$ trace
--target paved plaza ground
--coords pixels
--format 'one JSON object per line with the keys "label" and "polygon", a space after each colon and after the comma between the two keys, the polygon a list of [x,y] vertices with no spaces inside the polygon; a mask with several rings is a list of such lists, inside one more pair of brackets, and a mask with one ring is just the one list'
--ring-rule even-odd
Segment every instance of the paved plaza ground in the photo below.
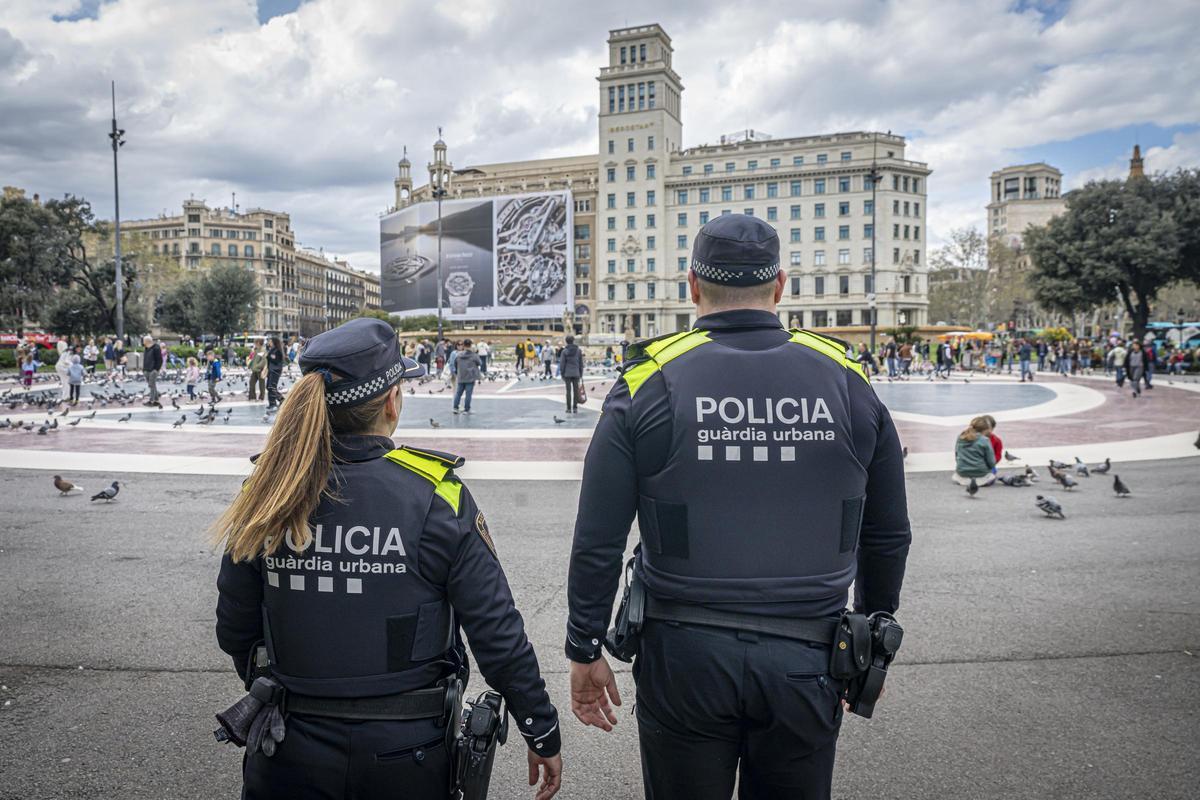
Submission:
{"label": "paved plaza ground", "polygon": [[[1008,381],[933,387],[879,385],[910,448],[908,485],[914,541],[900,615],[908,633],[875,720],[846,719],[834,793],[841,798],[1191,798],[1200,775],[1194,749],[1200,737],[1200,543],[1197,533],[1199,458],[1188,456],[1200,411],[1197,387],[1164,386],[1138,402],[1099,381],[1047,381],[1049,396]],[[246,457],[262,440],[261,410],[244,407],[245,424],[176,431],[158,421],[117,423],[108,409],[79,426],[47,435],[0,430],[0,480],[5,501],[0,529],[0,798],[211,798],[237,796],[240,752],[212,741],[213,713],[237,698],[242,688],[213,636],[217,558],[203,542],[203,529],[237,488]],[[396,438],[464,452],[475,461],[465,471],[489,523],[564,724],[564,798],[635,798],[641,796],[631,676],[619,673],[626,704],[615,734],[582,728],[569,714],[563,647],[566,567],[578,489],[577,471],[595,413],[568,429],[553,423],[555,386],[504,385],[485,390],[479,420],[455,420],[444,398],[428,397],[446,428],[406,428]],[[1082,479],[1078,490],[1054,493],[1066,507],[1066,521],[1045,520],[1034,507],[1035,489],[988,488],[972,501],[947,479],[946,458],[962,416],[992,410],[1012,450],[1041,464],[1043,455],[1099,461],[1109,452],[1134,498],[1114,499],[1108,478]],[[48,470],[58,470],[93,490],[116,478],[125,484],[118,501],[106,506],[56,494]],[[527,797],[519,742],[501,750],[492,797]]]}

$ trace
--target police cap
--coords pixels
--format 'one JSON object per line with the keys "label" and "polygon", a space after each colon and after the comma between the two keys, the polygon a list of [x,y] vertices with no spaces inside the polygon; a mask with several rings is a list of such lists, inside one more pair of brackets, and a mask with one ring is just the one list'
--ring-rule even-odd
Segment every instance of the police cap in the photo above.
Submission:
{"label": "police cap", "polygon": [[404,357],[394,329],[381,319],[360,318],[351,320],[336,328],[311,338],[298,359],[303,374],[319,371],[325,375],[327,404],[331,406],[351,406],[365,402],[383,394],[401,379],[419,377],[425,375],[425,368],[414,361]]}
{"label": "police cap", "polygon": [[774,228],[759,218],[740,214],[722,214],[704,225],[696,236],[693,249],[691,267],[698,277],[710,282],[735,286],[749,286],[763,284],[775,279],[779,272],[779,240]]}

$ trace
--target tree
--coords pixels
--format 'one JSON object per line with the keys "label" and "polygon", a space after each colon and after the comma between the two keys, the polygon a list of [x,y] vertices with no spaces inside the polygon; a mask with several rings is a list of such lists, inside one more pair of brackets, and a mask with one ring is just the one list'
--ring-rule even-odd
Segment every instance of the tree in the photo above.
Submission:
{"label": "tree", "polygon": [[364,318],[379,319],[386,322],[394,328],[399,330],[401,319],[394,317],[388,312],[378,309],[363,309],[352,318]]}
{"label": "tree", "polygon": [[426,330],[434,330],[437,326],[437,316],[430,314],[405,317],[398,319],[398,329],[404,332],[412,332]]}
{"label": "tree", "polygon": [[951,230],[946,244],[934,251],[929,258],[929,318],[933,319],[980,328],[987,320],[987,242],[978,230],[972,227]]}
{"label": "tree", "polygon": [[169,330],[195,339],[205,332],[200,307],[201,288],[204,276],[192,273],[164,292],[158,304],[157,314],[159,322]]}
{"label": "tree", "polygon": [[[85,338],[111,332],[110,317],[99,308],[91,295],[78,286],[71,286],[54,293],[38,315],[43,326],[59,335]],[[125,323],[128,331],[147,330],[147,321],[140,306],[134,304],[128,308]]]}
{"label": "tree", "polygon": [[255,322],[255,308],[260,292],[257,286],[254,273],[235,264],[217,264],[209,269],[200,281],[197,296],[199,323],[205,331],[224,338],[233,332],[250,329]]}
{"label": "tree", "polygon": [[1040,304],[1070,314],[1093,309],[1117,298],[1131,318],[1134,337],[1143,338],[1159,291],[1174,283],[1200,281],[1200,235],[1194,228],[1200,217],[1195,193],[1200,187],[1200,175],[1194,170],[1125,181],[1094,181],[1066,195],[1067,210],[1042,228],[1030,228],[1024,238],[1035,267],[1030,283]]}
{"label": "tree", "polygon": [[6,186],[0,199],[0,326],[17,328],[21,334],[32,313],[44,308],[56,286],[68,281],[70,270],[62,255],[62,242],[55,218],[45,207],[26,198],[22,191]]}

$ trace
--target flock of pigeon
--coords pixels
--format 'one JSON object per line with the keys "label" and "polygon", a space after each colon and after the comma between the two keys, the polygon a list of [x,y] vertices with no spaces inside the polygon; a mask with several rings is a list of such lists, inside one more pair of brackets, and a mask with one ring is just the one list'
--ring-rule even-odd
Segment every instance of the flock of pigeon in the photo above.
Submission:
{"label": "flock of pigeon", "polygon": [[[1089,478],[1095,475],[1108,475],[1112,468],[1111,459],[1106,458],[1103,464],[1091,467],[1076,456],[1075,463],[1071,464],[1051,459],[1048,464],[1048,471],[1051,478],[1069,492],[1080,485],[1078,478]],[[1041,480],[1041,476],[1032,466],[1026,465],[1023,473],[998,476],[997,482],[1009,487],[1018,488],[1030,487]],[[1047,517],[1065,519],[1065,514],[1061,503],[1050,494],[1038,494],[1035,498],[1036,505]],[[1122,499],[1131,496],[1130,489],[1117,474],[1113,474],[1112,490],[1116,498]],[[978,483],[973,477],[965,488],[969,497],[976,497],[980,487]],[[1020,458],[1005,450],[1003,456],[1006,462],[1018,462]],[[1200,448],[1200,437],[1196,445]]]}

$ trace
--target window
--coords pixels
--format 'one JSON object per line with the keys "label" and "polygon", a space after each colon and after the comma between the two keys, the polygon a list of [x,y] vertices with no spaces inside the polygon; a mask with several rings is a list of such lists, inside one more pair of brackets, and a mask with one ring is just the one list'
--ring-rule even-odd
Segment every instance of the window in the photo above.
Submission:
{"label": "window", "polygon": [[743,212],[744,215],[753,217],[754,215],[754,209],[752,208],[745,208]]}
{"label": "window", "polygon": [[913,249],[913,262],[915,266],[920,264],[920,249]]}
{"label": "window", "polygon": [[209,235],[213,238],[222,238],[223,233],[222,229],[209,229]]}
{"label": "window", "polygon": [[914,216],[920,216],[921,211],[920,210],[920,202],[914,202],[913,206],[914,208],[913,212]]}
{"label": "window", "polygon": [[709,219],[709,211],[703,211],[699,213],[699,222],[701,226],[708,223]]}
{"label": "window", "polygon": [[624,47],[624,46],[620,48],[620,64],[625,64],[627,61],[626,57],[627,49],[628,48]]}
{"label": "window", "polygon": [[656,214],[648,214],[646,218],[646,228],[652,229],[656,227]]}
{"label": "window", "polygon": [[656,192],[653,190],[648,190],[646,193],[646,204],[649,206],[654,206],[656,203]]}
{"label": "window", "polygon": [[710,189],[706,188],[699,189],[699,202],[706,203],[710,202]]}
{"label": "window", "polygon": [[687,258],[685,257],[679,257],[677,260],[677,270],[681,272],[687,271],[688,267]]}
{"label": "window", "polygon": [[[249,245],[244,245],[243,250],[243,256],[249,258],[253,258],[254,254],[254,250],[253,246]],[[178,246],[176,244],[176,252],[178,252],[177,248]]]}
{"label": "window", "polygon": [[842,177],[838,179],[838,191],[844,193],[850,191],[851,182],[849,177]]}
{"label": "window", "polygon": [[636,270],[636,260],[631,258],[626,260],[626,269],[627,273],[634,273]]}
{"label": "window", "polygon": [[793,251],[789,254],[790,256],[789,261],[790,265],[795,266],[801,266],[802,262],[802,253],[799,251]]}
{"label": "window", "polygon": [[850,225],[841,225],[838,229],[838,240],[850,240]]}
{"label": "window", "polygon": [[677,213],[677,225],[681,227],[686,227],[687,223],[687,213]]}
{"label": "window", "polygon": [[839,249],[838,254],[838,265],[850,265],[850,249]]}
{"label": "window", "polygon": [[227,255],[231,257],[236,257],[238,254],[238,248],[236,244],[228,244],[227,247]]}
{"label": "window", "polygon": [[687,204],[688,200],[688,190],[677,190],[677,200],[678,204]]}
{"label": "window", "polygon": [[900,187],[899,175],[892,175],[892,181],[893,191],[899,191]]}
{"label": "window", "polygon": [[903,216],[910,216],[910,201],[903,201]]}
{"label": "window", "polygon": [[607,298],[610,302],[615,300],[615,284],[607,284]]}
{"label": "window", "polygon": [[903,238],[907,241],[910,237],[910,226],[906,224],[903,227]]}
{"label": "window", "polygon": [[626,294],[627,300],[634,300],[636,295],[635,290],[637,285],[633,283],[626,283]]}
{"label": "window", "polygon": [[655,82],[652,81],[648,83],[648,108],[652,109],[655,108],[656,103],[655,92]]}
{"label": "window", "polygon": [[744,199],[749,200],[753,200],[755,195],[755,185],[745,185],[744,188]]}
{"label": "window", "polygon": [[[614,140],[609,139],[611,140],[607,140],[607,150],[608,154],[614,154]],[[610,113],[612,110],[612,101],[613,89],[611,86],[609,90],[610,98]]]}
{"label": "window", "polygon": [[721,201],[728,201],[732,200],[732,186],[722,186],[721,189]]}
{"label": "window", "polygon": [[778,218],[777,207],[773,206],[767,207],[767,221],[777,221]]}
{"label": "window", "polygon": [[767,197],[770,198],[776,198],[778,195],[778,184],[773,182],[766,185]]}
{"label": "window", "polygon": [[825,194],[825,179],[814,179],[814,194]]}
{"label": "window", "polygon": [[607,209],[616,209],[616,195],[612,193],[607,195]]}
{"label": "window", "polygon": [[770,161],[770,168],[778,168],[781,164],[781,160],[778,158],[771,158]]}
{"label": "window", "polygon": [[823,226],[819,226],[814,229],[814,241],[825,241],[825,229]]}
{"label": "window", "polygon": [[678,299],[685,302],[688,298],[688,284],[685,282],[678,282],[677,285]]}
{"label": "window", "polygon": [[799,276],[795,276],[790,278],[790,294],[797,297],[800,293],[801,280]]}
{"label": "window", "polygon": [[900,252],[899,248],[893,248],[893,264],[900,264]]}
{"label": "window", "polygon": [[635,207],[636,201],[635,192],[626,192],[626,207]]}
{"label": "window", "polygon": [[211,255],[217,256],[221,256],[221,249],[220,244],[216,243],[211,244]]}
{"label": "window", "polygon": [[819,164],[823,164],[827,163],[828,159],[828,154],[818,154],[816,157],[816,162]]}
{"label": "window", "polygon": [[920,238],[920,226],[914,226],[913,231],[913,238],[919,240]]}
{"label": "window", "polygon": [[801,205],[791,205],[790,208],[790,219],[795,220],[801,219]]}
{"label": "window", "polygon": [[838,207],[838,212],[839,216],[848,216],[850,213],[850,202],[839,202]]}
{"label": "window", "polygon": [[825,250],[818,250],[814,252],[814,266],[826,266],[825,254]]}
{"label": "window", "polygon": [[916,178],[912,178],[912,191],[915,193],[919,193],[920,191],[919,187],[920,179]]}
{"label": "window", "polygon": [[710,163],[703,166],[703,172],[706,176],[712,174],[713,170],[713,164]]}
{"label": "window", "polygon": [[800,180],[794,180],[790,182],[790,196],[800,196],[802,193],[802,186]]}
{"label": "window", "polygon": [[863,225],[863,238],[868,239],[872,238],[874,233],[873,224],[867,224]]}
{"label": "window", "polygon": [[910,180],[909,176],[903,176],[902,181],[903,191],[909,191],[910,185]]}
{"label": "window", "polygon": [[646,45],[642,43],[639,47],[639,60],[643,62],[646,60]]}
{"label": "window", "polygon": [[872,215],[874,212],[874,203],[870,200],[866,200],[863,204],[863,213],[866,215]]}
{"label": "window", "polygon": [[273,220],[267,219],[263,221],[263,227],[269,229],[273,228]]}
{"label": "window", "polygon": [[611,216],[607,218],[607,230],[612,231],[616,230],[616,218]]}
{"label": "window", "polygon": [[190,224],[200,224],[200,214],[187,214],[187,222]]}
{"label": "window", "polygon": [[868,273],[869,274],[864,274],[864,294],[873,294],[875,290],[874,285],[874,279],[872,275]]}
{"label": "window", "polygon": [[903,287],[902,291],[907,294],[911,292],[911,276],[904,275],[902,279]]}
{"label": "window", "polygon": [[825,218],[825,203],[818,203],[814,205],[814,218]]}
{"label": "window", "polygon": [[616,252],[616,241],[613,237],[607,240],[607,252]]}
{"label": "window", "polygon": [[656,262],[655,258],[651,257],[652,258],[647,258],[646,263],[647,272],[651,272],[651,273],[656,271]]}
{"label": "window", "polygon": [[616,260],[607,260],[607,270],[609,274],[616,274]]}
{"label": "window", "polygon": [[685,176],[690,176],[692,173],[692,166],[688,165],[682,166],[682,174]]}
{"label": "window", "polygon": [[725,162],[725,172],[730,173],[734,172],[736,167],[735,162]]}
{"label": "window", "polygon": [[900,237],[900,224],[893,224],[893,238],[896,239]]}
{"label": "window", "polygon": [[841,161],[845,162],[846,161],[850,161],[852,158],[852,153],[849,151],[843,151],[840,155]]}
{"label": "window", "polygon": [[[173,243],[172,248],[172,254],[179,255],[180,249],[179,243]],[[249,247],[246,249],[250,249]]]}
{"label": "window", "polygon": [[871,190],[874,186],[874,182],[869,174],[863,177],[863,186],[864,190]]}
{"label": "window", "polygon": [[893,215],[900,215],[900,200],[893,200],[893,212],[892,210]]}
{"label": "window", "polygon": [[647,250],[652,250],[656,249],[656,236],[652,235],[647,236],[646,242],[646,246]]}
{"label": "window", "polygon": [[647,290],[647,299],[652,300],[656,298],[656,282],[650,282],[646,284]]}
{"label": "window", "polygon": [[683,234],[677,236],[677,248],[682,249],[687,249],[687,235],[681,235]]}
{"label": "window", "polygon": [[636,230],[636,217],[633,215],[627,215],[626,220],[626,230]]}
{"label": "window", "polygon": [[610,167],[606,169],[606,178],[608,182],[615,182],[615,168]]}
{"label": "window", "polygon": [[868,264],[872,262],[873,256],[873,248],[869,247],[863,248],[863,264]]}
{"label": "window", "polygon": [[186,234],[190,237],[200,237],[200,228],[188,228],[188,233]]}
{"label": "window", "polygon": [[839,327],[848,326],[852,324],[852,310],[848,309],[836,310],[836,325]]}
{"label": "window", "polygon": [[655,136],[651,135],[647,137],[647,148],[651,151],[655,150]]}
{"label": "window", "polygon": [[[635,140],[632,136],[627,139],[627,152],[634,152],[635,146]],[[632,95],[632,89],[631,92]],[[631,108],[632,111],[632,105]]]}
{"label": "window", "polygon": [[824,276],[814,276],[814,295],[819,296],[824,296],[824,286],[825,280]]}
{"label": "window", "polygon": [[804,163],[804,156],[793,156],[793,166],[802,166]]}
{"label": "window", "polygon": [[636,180],[636,167],[632,165],[626,167],[626,181],[632,181]]}
{"label": "window", "polygon": [[731,209],[724,209],[720,212],[722,216],[731,214]]}

